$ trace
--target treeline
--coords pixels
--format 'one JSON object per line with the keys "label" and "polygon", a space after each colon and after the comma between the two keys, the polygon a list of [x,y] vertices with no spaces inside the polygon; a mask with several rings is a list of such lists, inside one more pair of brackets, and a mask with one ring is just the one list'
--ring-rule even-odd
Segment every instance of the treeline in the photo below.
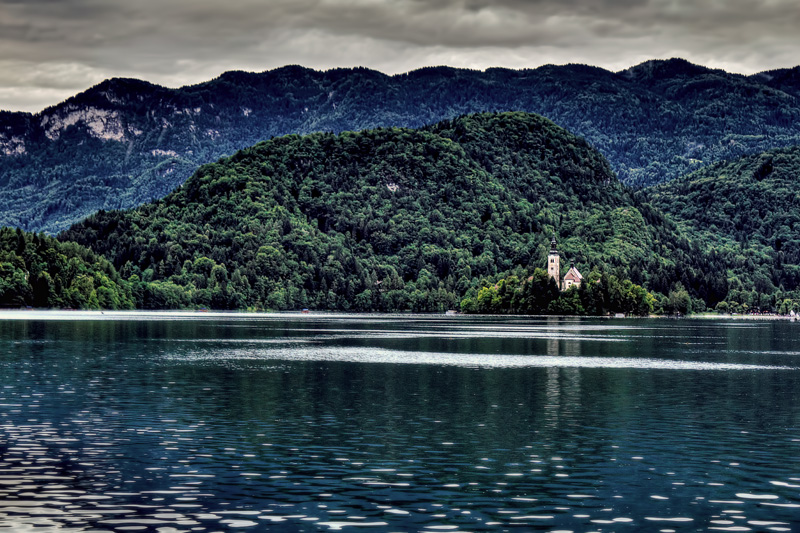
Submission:
{"label": "treeline", "polygon": [[[536,268],[530,276],[513,275],[499,279],[496,283],[470,291],[460,304],[461,311],[470,314],[590,315],[597,316],[620,313],[631,316],[649,316],[654,310],[656,298],[640,286],[634,284],[628,280],[619,280],[616,276],[594,270],[583,281],[580,287],[574,287],[562,292],[544,268]],[[671,308],[667,312],[686,312],[686,309]]]}
{"label": "treeline", "polygon": [[540,116],[517,112],[465,116],[418,130],[395,128],[333,134],[292,135],[263,142],[217,163],[204,166],[181,187],[162,200],[132,210],[100,212],[60,235],[61,239],[75,241],[110,259],[125,280],[142,287],[144,307],[202,306],[225,309],[293,309],[302,308],[367,311],[441,311],[457,307],[469,289],[478,289],[482,279],[506,275],[518,266],[531,271],[545,263],[550,236],[557,229],[568,258],[665,295],[679,282],[703,306],[714,306],[728,295],[724,264],[714,261],[657,210],[637,200],[614,176],[606,160],[586,142]]}
{"label": "treeline", "polygon": [[62,242],[42,234],[34,234],[8,228],[0,228],[0,308],[38,307],[45,308],[120,309],[133,309],[139,302],[131,290],[130,284],[120,278],[117,272],[108,260],[75,243]]}
{"label": "treeline", "polygon": [[[793,189],[793,169],[800,164],[795,150],[782,150],[709,169],[663,188],[634,194],[616,180],[606,160],[585,141],[539,116],[518,112],[463,116],[417,130],[397,128],[274,138],[202,168],[182,186],[163,199],[128,211],[101,211],[59,236],[60,243],[42,235],[4,230],[3,305],[52,307],[269,309],[280,310],[304,308],[362,311],[445,311],[467,303],[465,310],[569,314],[644,313],[643,293],[653,294],[652,312],[685,313],[715,309],[739,312],[791,310],[800,299],[797,286],[797,196]],[[494,292],[515,282],[524,293],[549,294],[546,286],[535,287],[536,269],[545,265],[550,237],[556,230],[565,259],[606,276],[580,295],[559,294],[548,300],[505,301]]]}

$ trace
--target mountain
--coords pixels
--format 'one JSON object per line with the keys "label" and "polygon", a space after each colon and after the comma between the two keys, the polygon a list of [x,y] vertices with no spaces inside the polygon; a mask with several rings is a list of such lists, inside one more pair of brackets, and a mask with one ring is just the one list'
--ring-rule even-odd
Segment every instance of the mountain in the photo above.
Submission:
{"label": "mountain", "polygon": [[779,69],[762,72],[749,77],[757,82],[774,88],[796,97],[800,97],[800,65],[793,68]]}
{"label": "mountain", "polygon": [[670,215],[686,230],[705,243],[706,248],[715,250],[731,268],[731,288],[741,291],[755,291],[760,294],[772,294],[778,288],[785,291],[797,291],[800,287],[800,188],[800,147],[790,147],[748,156],[728,162],[721,162],[661,185],[645,189],[641,194],[642,198]]}
{"label": "mountain", "polygon": [[727,292],[724,267],[693,246],[669,220],[648,205],[637,201],[615,177],[605,158],[584,141],[540,116],[518,112],[465,116],[420,129],[384,128],[353,132],[284,136],[260,143],[213,164],[204,165],[177,190],[160,200],[126,211],[99,212],[59,235],[59,239],[75,241],[107,257],[132,284],[156,282],[169,294],[158,305],[170,307],[183,297],[188,304],[221,308],[242,308],[436,311],[455,307],[469,290],[512,270],[522,273],[544,265],[554,230],[560,237],[562,251],[587,273],[597,267],[666,295],[678,281],[696,296],[714,306]]}
{"label": "mountain", "polygon": [[445,67],[425,68],[392,77],[364,68],[315,71],[294,65],[262,73],[229,72],[206,83],[172,90],[133,79],[111,79],[38,114],[0,112],[0,224],[38,231],[56,232],[96,211],[131,207],[162,197],[184,181],[201,163],[207,163],[263,140],[290,133],[335,132],[394,126],[416,128],[469,113],[514,110],[539,113],[586,139],[606,157],[622,182],[635,187],[666,181],[711,162],[782,146],[800,144],[800,100],[795,69],[746,77],[675,60],[650,61],[618,73],[584,65],[546,66],[531,70],[489,69],[483,72]]}

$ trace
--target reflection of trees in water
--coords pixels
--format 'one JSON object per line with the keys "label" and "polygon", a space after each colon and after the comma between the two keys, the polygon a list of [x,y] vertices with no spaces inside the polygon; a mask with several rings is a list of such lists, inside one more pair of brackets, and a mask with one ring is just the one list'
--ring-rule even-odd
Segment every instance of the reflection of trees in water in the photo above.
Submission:
{"label": "reflection of trees in water", "polygon": [[579,340],[553,338],[547,339],[547,356],[581,356],[581,345]]}

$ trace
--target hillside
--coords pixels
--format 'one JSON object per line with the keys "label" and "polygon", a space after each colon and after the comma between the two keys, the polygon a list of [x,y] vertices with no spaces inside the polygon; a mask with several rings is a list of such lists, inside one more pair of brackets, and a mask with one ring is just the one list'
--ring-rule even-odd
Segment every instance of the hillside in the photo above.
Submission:
{"label": "hillside", "polygon": [[687,230],[719,253],[731,269],[732,288],[749,291],[754,288],[759,294],[772,294],[778,289],[793,291],[800,289],[800,195],[800,147],[773,150],[727,162],[721,162],[665,184],[643,190],[642,195],[660,209],[669,214]]}
{"label": "hillside", "polygon": [[188,181],[164,199],[127,211],[100,212],[60,235],[61,240],[74,240],[108,257],[126,278],[169,285],[195,305],[226,308],[401,310],[434,311],[456,307],[468,290],[518,267],[525,271],[544,265],[553,230],[558,233],[564,253],[587,272],[597,266],[665,295],[678,282],[713,305],[727,293],[723,268],[691,246],[661,214],[636,200],[614,176],[606,160],[584,141],[542,117],[519,112],[466,116],[418,130],[397,128],[281,137],[255,145],[217,163],[202,166]]}
{"label": "hillside", "polygon": [[665,181],[714,161],[800,143],[800,104],[795,68],[746,77],[689,64],[684,60],[651,61],[619,73],[582,65],[546,66],[531,70],[488,69],[484,72],[444,67],[426,68],[393,77],[363,68],[318,71],[292,66],[261,73],[229,72],[207,83],[172,90],[133,79],[111,79],[38,114],[0,112],[0,224],[36,231],[56,232],[96,211],[131,207],[162,197],[184,181],[199,166],[271,137],[293,133],[336,132],[391,126],[415,128],[474,112],[517,110],[538,113],[586,139],[606,157],[622,182],[636,187]]}
{"label": "hillside", "polygon": [[87,249],[74,243],[62,243],[51,237],[23,232],[18,229],[0,228],[0,308],[16,308],[28,306],[61,308],[108,309],[132,309],[136,302],[136,295],[132,293],[130,284],[120,278],[117,272],[108,261]]}
{"label": "hillside", "polygon": [[751,76],[750,78],[756,81],[800,98],[800,66],[796,66],[791,68],[780,69],[762,72]]}

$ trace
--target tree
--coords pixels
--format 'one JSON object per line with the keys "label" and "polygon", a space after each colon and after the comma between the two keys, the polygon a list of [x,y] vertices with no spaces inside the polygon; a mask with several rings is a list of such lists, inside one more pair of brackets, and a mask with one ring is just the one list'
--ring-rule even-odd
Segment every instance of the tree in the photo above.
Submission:
{"label": "tree", "polygon": [[669,304],[669,310],[670,314],[675,314],[686,315],[691,313],[692,307],[691,298],[682,284],[676,283],[674,289],[670,291],[668,296]]}

